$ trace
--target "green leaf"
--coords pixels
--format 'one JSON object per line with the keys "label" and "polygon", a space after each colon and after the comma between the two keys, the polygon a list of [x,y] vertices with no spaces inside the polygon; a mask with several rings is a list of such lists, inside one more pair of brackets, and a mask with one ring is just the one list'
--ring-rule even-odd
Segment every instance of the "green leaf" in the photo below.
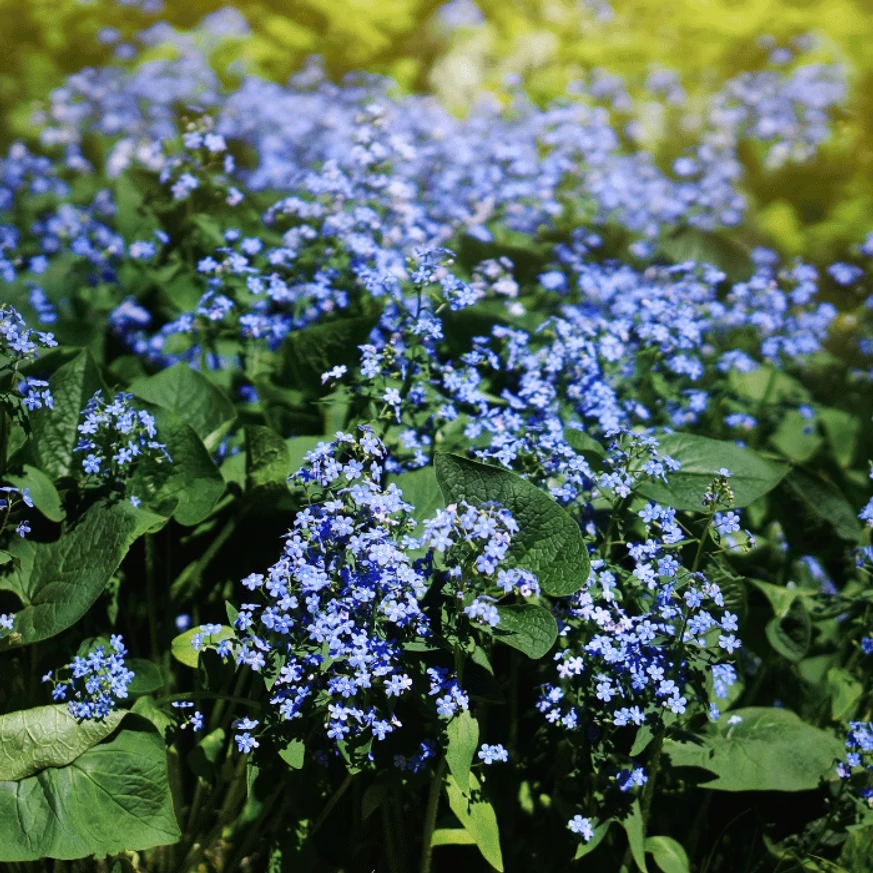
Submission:
{"label": "green leaf", "polygon": [[451,773],[460,788],[465,794],[469,793],[469,780],[471,768],[478,745],[479,735],[479,727],[477,721],[468,710],[464,710],[450,721],[446,729],[448,743],[446,753],[446,760]]}
{"label": "green leaf", "polygon": [[629,753],[630,757],[634,758],[643,752],[654,738],[655,735],[650,726],[644,723],[640,725],[636,733],[633,745]]}
{"label": "green leaf", "polygon": [[506,470],[449,454],[437,454],[435,462],[436,476],[447,503],[455,503],[465,500],[477,506],[492,500],[510,510],[520,529],[513,539],[507,557],[507,566],[523,568],[535,574],[544,592],[554,596],[567,596],[579,590],[586,582],[591,569],[587,548],[578,525],[567,512],[533,484]]}
{"label": "green leaf", "polygon": [[233,639],[236,635],[234,629],[222,624],[220,632],[205,637],[203,647],[198,651],[192,646],[192,641],[195,636],[202,633],[199,627],[192,628],[174,638],[171,644],[171,653],[180,663],[195,669],[199,663],[200,652],[204,649],[213,648],[226,639]]}
{"label": "green leaf", "polygon": [[645,854],[645,825],[640,807],[639,800],[634,800],[629,813],[625,818],[618,820],[626,832],[633,858],[637,866],[643,873],[647,873]]}
{"label": "green leaf", "polygon": [[861,432],[861,421],[859,417],[849,412],[834,408],[819,407],[816,411],[817,416],[824,426],[825,433],[834,455],[840,466],[845,468],[850,466],[854,458]]}
{"label": "green leaf", "polygon": [[122,711],[112,712],[101,720],[78,720],[69,713],[67,705],[38,706],[0,716],[0,782],[15,782],[49,767],[63,767],[107,737],[117,728],[126,713]]}
{"label": "green leaf", "polygon": [[827,671],[826,681],[831,700],[831,710],[832,718],[836,721],[848,721],[853,717],[858,703],[864,692],[864,686],[846,669],[834,667]]}
{"label": "green leaf", "polygon": [[475,841],[471,834],[464,828],[440,828],[433,831],[431,845],[434,847],[446,845],[476,845]]}
{"label": "green leaf", "polygon": [[226,744],[226,734],[223,728],[218,728],[209,733],[200,740],[198,744],[186,757],[187,764],[196,775],[208,782],[212,782],[216,775],[216,764]]}
{"label": "green leaf", "polygon": [[40,462],[41,469],[53,479],[69,475],[74,468],[80,468],[81,463],[73,451],[79,440],[78,426],[81,420],[81,412],[97,390],[105,389],[97,364],[89,351],[83,351],[70,361],[58,368],[48,380],[54,399],[54,409],[42,408],[33,412],[30,419],[33,427],[33,440]]}
{"label": "green leaf", "polygon": [[595,439],[586,433],[577,429],[568,427],[564,429],[564,439],[571,448],[579,454],[592,457],[596,459],[602,459],[607,456],[607,452],[604,446]]}
{"label": "green leaf", "polygon": [[246,475],[249,488],[277,488],[284,492],[287,491],[287,479],[291,471],[288,444],[282,437],[270,428],[262,426],[250,426],[245,428],[246,444]]}
{"label": "green leaf", "polygon": [[791,496],[797,508],[798,522],[810,528],[822,528],[833,531],[839,538],[852,543],[857,542],[862,532],[862,527],[857,517],[856,510],[837,486],[810,470],[794,467],[785,479],[784,486]]}
{"label": "green leaf", "polygon": [[8,475],[4,477],[9,484],[22,490],[28,489],[35,508],[41,512],[49,521],[60,522],[65,518],[65,512],[58,492],[50,478],[39,469],[29,465],[23,465],[22,475]]}
{"label": "green leaf", "polygon": [[651,853],[656,864],[663,873],[690,873],[690,867],[687,853],[681,844],[674,839],[666,836],[656,836],[645,839],[645,851]]}
{"label": "green leaf", "polygon": [[594,851],[607,834],[611,825],[615,822],[615,819],[611,818],[602,822],[595,827],[592,839],[586,842],[581,842],[578,847],[574,856],[574,860],[578,860]]}
{"label": "green leaf", "polygon": [[134,673],[134,677],[128,688],[129,696],[134,697],[152,693],[164,687],[164,680],[159,666],[153,662],[145,659],[127,659],[127,665]]}
{"label": "green leaf", "polygon": [[166,747],[158,731],[148,722],[129,714],[123,729],[111,740],[92,747],[65,766],[46,768],[21,780],[0,782],[0,862],[36,861],[45,858],[74,859],[148,849],[177,842],[180,834],[174,815],[167,775]]}
{"label": "green leaf", "polygon": [[532,659],[538,659],[544,657],[552,647],[557,639],[558,631],[556,620],[548,610],[541,606],[530,604],[498,606],[497,610],[500,616],[500,623],[494,627],[482,627],[483,631],[492,635],[495,639],[520,651]]}
{"label": "green leaf", "polygon": [[390,479],[399,487],[403,494],[403,499],[414,507],[413,516],[418,522],[433,517],[437,510],[445,507],[445,502],[436,478],[435,469],[431,464],[422,468],[402,473]]}
{"label": "green leaf", "polygon": [[493,807],[482,793],[480,784],[474,773],[469,774],[470,784],[470,794],[464,793],[452,775],[446,776],[446,791],[452,811],[475,842],[486,861],[500,873],[504,872],[497,820]]}
{"label": "green leaf", "polygon": [[732,282],[744,281],[752,275],[753,267],[748,250],[735,236],[692,228],[684,228],[664,237],[660,242],[660,250],[675,263],[682,263],[688,261],[710,264],[722,270]]}
{"label": "green leaf", "polygon": [[[776,791],[793,792],[816,789],[821,779],[834,777],[833,762],[845,754],[842,742],[830,734],[808,724],[788,709],[751,707],[724,713],[696,743],[668,740],[663,747],[675,767],[701,767],[713,773],[715,778],[702,784],[704,788],[726,791]],[[728,723],[735,718],[742,719],[739,723]]]}
{"label": "green leaf", "polygon": [[299,739],[293,739],[284,748],[279,751],[279,757],[293,769],[297,770],[302,769],[305,761],[305,743]]}
{"label": "green leaf", "polygon": [[355,317],[325,324],[319,324],[290,333],[283,347],[287,361],[301,386],[314,395],[324,394],[329,389],[322,385],[321,374],[341,364],[352,367],[360,360],[360,345],[366,343],[369,335],[378,320],[374,317]]}
{"label": "green leaf", "polygon": [[179,363],[148,378],[134,382],[129,389],[135,396],[173,413],[180,420],[191,426],[211,453],[215,451],[235,418],[235,411],[232,403],[226,394],[201,374],[184,363]]}
{"label": "green leaf", "polygon": [[323,443],[330,443],[333,438],[328,436],[297,436],[287,439],[286,442],[290,458],[289,463],[289,475],[295,473],[304,466],[306,454],[313,450]]}
{"label": "green leaf", "polygon": [[159,441],[165,444],[173,463],[148,459],[138,465],[132,481],[132,491],[153,509],[163,515],[171,517],[184,526],[195,526],[209,516],[225,489],[224,479],[202,441],[193,428],[169,411],[158,407],[149,406],[155,419]]}
{"label": "green leaf", "polygon": [[796,406],[811,401],[810,392],[798,381],[784,372],[769,365],[765,365],[749,372],[741,372],[733,369],[729,374],[729,383],[731,388],[738,396],[762,405],[771,404],[784,404]]}
{"label": "green leaf", "polygon": [[677,432],[659,436],[660,450],[681,463],[680,471],[668,474],[668,482],[650,482],[640,487],[639,492],[648,499],[682,510],[702,511],[704,495],[717,469],[726,468],[732,473],[729,483],[734,493],[736,507],[747,506],[776,486],[789,470],[788,463],[766,459],[750,449],[738,446],[731,442],[711,439],[707,437]]}
{"label": "green leaf", "polygon": [[797,463],[804,463],[814,456],[823,441],[823,437],[818,433],[815,423],[806,419],[796,410],[790,410],[784,414],[777,430],[770,438],[770,443],[784,455],[791,460]]}
{"label": "green leaf", "polygon": [[787,612],[784,616],[776,616],[767,623],[765,631],[769,643],[776,652],[792,662],[801,660],[808,651],[812,635],[812,626],[810,617],[801,599],[796,599],[792,603]]}
{"label": "green leaf", "polygon": [[165,520],[149,512],[135,509],[125,502],[93,505],[76,525],[57,541],[50,543],[23,542],[14,544],[16,556],[21,558],[9,581],[25,606],[16,613],[15,630],[21,635],[23,644],[34,643],[56,635],[78,621],[97,599],[127,553],[132,543],[143,534],[161,525]]}

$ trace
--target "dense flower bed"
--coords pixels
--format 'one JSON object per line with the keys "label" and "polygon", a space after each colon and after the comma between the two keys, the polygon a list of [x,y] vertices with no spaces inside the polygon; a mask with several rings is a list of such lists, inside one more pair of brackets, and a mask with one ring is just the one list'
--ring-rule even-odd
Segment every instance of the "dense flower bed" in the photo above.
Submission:
{"label": "dense flower bed", "polygon": [[[217,35],[241,25],[231,12],[186,35],[157,24],[139,37],[144,45],[175,45],[172,57],[82,70],[54,93],[31,144],[15,143],[0,163],[0,611],[0,862],[114,857],[123,870],[299,870],[566,869],[575,858],[602,869],[863,869],[873,828],[870,540],[871,339],[864,297],[873,242],[863,240],[839,262],[822,266],[739,245],[729,231],[744,221],[743,146],[754,141],[776,162],[807,160],[828,136],[830,111],[846,97],[838,68],[801,63],[732,79],[705,113],[698,144],[663,168],[620,126],[620,84],[598,75],[544,108],[517,92],[508,107],[482,102],[460,120],[426,97],[393,95],[391,82],[364,74],[333,84],[314,61],[284,87],[251,77],[229,86],[210,64]],[[652,80],[653,99],[672,100],[670,78]]]}

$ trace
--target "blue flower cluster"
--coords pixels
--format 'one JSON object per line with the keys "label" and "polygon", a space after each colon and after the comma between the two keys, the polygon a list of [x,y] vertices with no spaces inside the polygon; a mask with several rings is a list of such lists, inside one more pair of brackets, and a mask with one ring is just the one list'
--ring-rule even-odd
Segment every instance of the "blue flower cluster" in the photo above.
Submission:
{"label": "blue flower cluster", "polygon": [[[873,722],[868,723],[857,721],[849,723],[849,730],[846,741],[847,754],[845,761],[839,763],[837,767],[837,775],[844,780],[848,780],[865,773],[869,774],[873,773]],[[867,774],[866,781],[857,780],[857,794],[873,807],[873,783]]]}
{"label": "blue flower cluster", "polygon": [[[10,514],[18,501],[31,509],[34,505],[28,488],[21,489],[11,486],[1,486],[0,491],[0,505],[0,509],[3,513],[2,520],[0,524],[0,534],[5,532],[9,519]],[[21,538],[25,538],[31,529],[28,521],[24,519],[17,523],[15,531]]]}
{"label": "blue flower cluster", "polygon": [[[84,473],[89,477],[95,477],[98,481],[116,486],[121,484],[132,475],[138,461],[143,458],[149,458],[158,463],[172,461],[164,445],[156,440],[157,433],[154,416],[144,410],[132,406],[133,394],[121,392],[110,401],[104,399],[102,391],[97,391],[82,412],[84,420],[78,427],[80,438],[74,451],[87,453],[82,462]],[[139,505],[139,498],[135,496],[130,498],[134,506]]]}
{"label": "blue flower cluster", "polygon": [[14,626],[15,615],[11,613],[2,613],[0,616],[0,640],[4,637],[5,633],[12,630]]}
{"label": "blue flower cluster", "polygon": [[[52,334],[27,328],[25,320],[17,310],[5,304],[0,304],[0,374],[7,373],[14,381],[21,366],[36,360],[40,349],[54,348],[58,344]],[[47,382],[28,376],[17,380],[17,392],[24,407],[29,411],[44,407],[53,408],[53,399]]]}
{"label": "blue flower cluster", "polygon": [[[506,595],[534,596],[540,587],[533,573],[501,567],[518,525],[507,510],[492,504],[451,506],[424,521],[422,536],[415,537],[412,510],[395,483],[384,485],[386,447],[368,426],[357,435],[338,433],[333,443],[323,443],[307,454],[306,465],[291,478],[307,490],[309,505],[297,515],[280,560],[265,574],[252,573],[241,582],[250,591],[262,594],[265,604],[243,603],[234,623],[238,638],[217,643],[218,653],[266,675],[276,724],[322,718],[324,735],[334,748],[348,755],[354,749],[371,758],[371,744],[383,741],[403,725],[399,711],[414,685],[432,704],[431,715],[446,721],[470,705],[456,675],[444,667],[419,665],[406,654],[409,647],[433,647],[432,622],[421,603],[430,586],[442,586],[454,615],[446,620],[494,627],[501,620],[495,604]],[[394,755],[395,766],[417,770],[436,752],[430,740],[414,756]],[[257,725],[248,720],[237,743],[254,749],[252,731]],[[217,627],[207,625],[192,640],[198,649]],[[494,747],[492,758],[501,760],[500,747]]]}
{"label": "blue flower cluster", "polygon": [[43,682],[51,682],[53,686],[52,696],[55,701],[67,701],[70,714],[77,719],[102,719],[117,707],[118,701],[126,698],[129,686],[135,675],[125,664],[126,648],[120,635],[112,635],[109,646],[97,645],[88,655],[75,657],[71,663],[61,670],[61,675],[70,674],[60,681],[51,672],[43,677]]}

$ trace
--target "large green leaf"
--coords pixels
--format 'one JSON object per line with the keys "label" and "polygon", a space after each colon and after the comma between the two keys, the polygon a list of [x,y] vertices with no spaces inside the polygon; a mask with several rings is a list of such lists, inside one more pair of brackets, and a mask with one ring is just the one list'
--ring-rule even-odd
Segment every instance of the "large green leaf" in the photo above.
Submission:
{"label": "large green leaf", "polygon": [[321,375],[339,364],[353,367],[360,359],[359,346],[365,343],[377,319],[368,317],[355,317],[329,323],[316,325],[290,333],[283,347],[287,361],[301,387],[316,395],[325,393],[326,389],[322,384]]}
{"label": "large green leaf", "polygon": [[482,794],[481,787],[475,774],[470,772],[470,793],[464,793],[452,775],[446,776],[446,791],[452,811],[476,843],[482,855],[491,866],[502,873],[503,865],[499,834],[496,815],[491,804]]}
{"label": "large green leaf", "polygon": [[645,854],[645,824],[638,798],[632,804],[629,813],[624,818],[618,819],[619,823],[625,830],[633,858],[637,866],[643,873],[647,873]]}
{"label": "large green leaf", "polygon": [[794,713],[787,709],[750,707],[724,713],[696,743],[667,741],[664,747],[674,766],[703,768],[712,772],[715,776],[701,787],[732,792],[745,791],[776,791],[793,792],[816,789],[820,780],[834,776],[834,760],[844,755],[843,744],[832,735],[804,722]]}
{"label": "large green leaf", "polygon": [[224,640],[229,639],[234,639],[236,635],[233,628],[223,624],[219,632],[211,635],[204,635],[204,646],[200,649],[195,649],[192,644],[194,637],[203,633],[199,626],[190,629],[174,638],[171,644],[171,654],[181,663],[192,668],[197,668],[201,651],[206,648],[214,647]]}
{"label": "large green leaf", "polygon": [[65,518],[65,512],[59,494],[52,480],[43,472],[37,468],[29,465],[23,465],[20,473],[15,475],[7,475],[4,480],[23,491],[27,489],[36,509],[50,521],[59,522]]}
{"label": "large green leaf", "polygon": [[114,732],[125,715],[125,711],[114,711],[101,720],[79,720],[72,716],[65,704],[36,707],[0,716],[0,782],[18,781],[48,767],[63,767]]}
{"label": "large green leaf", "polygon": [[510,510],[520,528],[513,538],[507,557],[507,565],[526,569],[536,575],[544,592],[556,596],[567,596],[582,588],[588,578],[590,567],[588,552],[579,527],[566,511],[533,484],[506,470],[466,459],[453,454],[437,454],[435,463],[437,480],[448,504],[465,500],[478,506],[491,500]]}
{"label": "large green leaf", "polygon": [[768,641],[775,651],[790,661],[799,661],[807,654],[812,636],[812,625],[810,617],[803,603],[799,598],[792,602],[785,615],[776,615],[766,624],[765,633]]}
{"label": "large green leaf", "polygon": [[391,479],[402,491],[404,500],[414,507],[413,517],[419,521],[435,516],[437,509],[444,508],[445,503],[436,478],[435,471],[432,464],[419,469],[408,471],[396,476]]}
{"label": "large green leaf", "polygon": [[148,378],[134,382],[129,389],[136,396],[154,405],[173,412],[180,420],[190,425],[210,451],[214,451],[225,435],[235,417],[234,407],[227,395],[200,373],[192,369],[186,363],[179,363]]}
{"label": "large green leaf", "polygon": [[282,437],[270,428],[262,426],[250,426],[245,429],[246,443],[246,475],[249,487],[277,488],[287,492],[287,479],[291,471],[290,466],[289,445]]}
{"label": "large green leaf", "polygon": [[856,510],[838,487],[811,470],[799,468],[793,468],[783,482],[785,491],[790,495],[792,505],[788,509],[796,516],[797,522],[805,528],[831,531],[842,540],[855,543],[861,535],[862,527],[857,517]]}
{"label": "large green leaf", "polygon": [[663,873],[689,873],[690,869],[688,856],[683,846],[674,839],[666,836],[656,836],[645,839],[645,851],[651,853],[656,864]]}
{"label": "large green leaf", "polygon": [[42,470],[54,479],[69,474],[78,461],[73,451],[79,440],[78,426],[81,420],[81,412],[97,390],[105,389],[96,363],[90,352],[83,351],[74,358],[57,369],[49,379],[54,402],[54,409],[43,408],[35,411],[31,416],[34,443]]}
{"label": "large green leaf", "polygon": [[190,526],[198,524],[209,516],[225,489],[224,479],[196,431],[170,411],[149,405],[154,416],[159,441],[165,444],[172,462],[147,459],[139,464],[132,482],[132,489],[149,507],[163,515],[172,517],[180,524]]}
{"label": "large green leaf", "polygon": [[136,509],[123,502],[110,504],[94,504],[74,527],[57,541],[49,543],[18,541],[13,547],[19,560],[15,570],[2,580],[3,586],[17,594],[22,600],[23,608],[17,610],[14,629],[25,645],[54,636],[72,625],[82,617],[97,599],[127,553],[132,543],[140,536],[164,523],[164,519],[152,513]]}
{"label": "large green leaf", "polygon": [[130,850],[138,851],[179,841],[180,833],[175,819],[167,775],[166,747],[159,733],[150,723],[136,716],[128,716],[123,729],[112,739],[94,746],[64,766],[50,766],[20,780],[0,782],[0,862],[34,861],[44,858],[76,859],[94,855],[98,857]]}
{"label": "large green leaf", "polygon": [[501,618],[499,624],[494,627],[481,628],[503,643],[517,649],[532,659],[538,659],[544,657],[552,647],[557,639],[558,629],[556,620],[548,610],[535,604],[522,604],[496,607]]}
{"label": "large green leaf", "polygon": [[736,507],[747,506],[776,486],[789,470],[788,463],[767,459],[750,449],[738,446],[734,443],[691,434],[677,432],[659,436],[660,450],[681,463],[679,471],[668,474],[668,482],[648,482],[638,490],[641,494],[651,500],[682,510],[702,510],[704,497],[707,487],[713,480],[717,469],[726,468],[732,473],[729,483],[734,493]]}
{"label": "large green leaf", "polygon": [[471,768],[478,745],[479,735],[479,727],[477,721],[468,710],[464,710],[450,721],[446,729],[447,741],[446,760],[450,771],[462,792],[469,793],[469,788]]}

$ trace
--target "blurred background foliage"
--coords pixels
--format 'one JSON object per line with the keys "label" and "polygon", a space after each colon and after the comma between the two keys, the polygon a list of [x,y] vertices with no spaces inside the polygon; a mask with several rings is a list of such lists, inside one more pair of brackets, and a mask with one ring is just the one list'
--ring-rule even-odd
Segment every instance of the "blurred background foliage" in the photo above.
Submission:
{"label": "blurred background foliage", "polygon": [[[772,67],[774,50],[792,49],[794,56],[778,64],[838,63],[844,68],[850,94],[834,123],[830,138],[812,160],[768,170],[761,154],[750,147],[742,153],[750,208],[747,224],[736,233],[748,244],[768,243],[787,256],[800,255],[819,264],[838,259],[873,230],[873,2],[869,0],[613,0],[455,0],[447,4],[438,0],[237,0],[232,5],[249,22],[250,34],[219,39],[212,56],[223,76],[233,79],[246,72],[282,82],[312,54],[321,55],[331,78],[360,69],[391,76],[402,91],[433,91],[454,111],[461,113],[486,90],[504,100],[519,76],[531,97],[541,104],[562,94],[570,83],[598,71],[622,77],[626,93],[634,100],[635,141],[667,164],[693,137],[695,111],[701,117],[708,98],[739,73]],[[0,0],[0,141],[34,138],[31,116],[51,90],[78,69],[135,54],[141,59],[171,49],[137,45],[136,34],[162,20],[184,31],[228,5],[220,0],[170,0],[160,7],[152,0]],[[654,100],[644,86],[651,73],[666,69],[676,72],[687,99],[682,106]]]}

